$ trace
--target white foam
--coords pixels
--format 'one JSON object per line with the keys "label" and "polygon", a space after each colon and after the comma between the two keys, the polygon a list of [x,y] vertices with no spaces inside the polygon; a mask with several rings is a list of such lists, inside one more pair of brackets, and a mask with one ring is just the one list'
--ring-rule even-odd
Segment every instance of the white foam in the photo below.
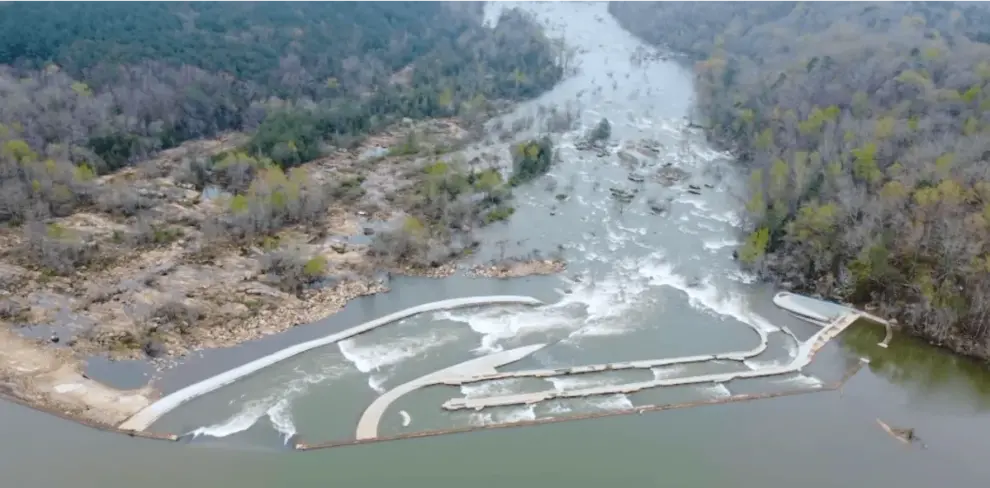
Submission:
{"label": "white foam", "polygon": [[711,251],[717,251],[724,248],[728,247],[737,246],[741,244],[738,240],[726,238],[719,238],[704,241],[703,244],[704,249]]}
{"label": "white foam", "polygon": [[792,339],[788,338],[785,343],[785,348],[790,358],[796,358],[799,352],[798,344]]}
{"label": "white foam", "polygon": [[548,413],[553,414],[559,414],[568,413],[572,411],[570,407],[563,402],[559,401],[556,401],[548,404]]}
{"label": "white foam", "polygon": [[368,378],[368,384],[371,389],[380,394],[383,394],[387,391],[384,385],[389,378],[387,375],[379,374],[371,374]]}
{"label": "white foam", "polygon": [[801,374],[789,376],[773,378],[771,381],[775,383],[780,383],[811,388],[819,388],[823,386],[824,382],[818,378]]}
{"label": "white foam", "polygon": [[536,419],[535,409],[535,405],[527,405],[518,407],[502,408],[489,412],[484,412],[472,413],[470,417],[470,421],[472,425],[480,426],[497,424],[510,423],[532,420]]}
{"label": "white foam", "polygon": [[696,386],[696,388],[701,390],[705,392],[705,394],[709,395],[715,398],[723,398],[731,396],[731,391],[723,384],[720,383],[712,385]]}
{"label": "white foam", "polygon": [[517,379],[505,379],[501,380],[487,381],[475,383],[465,384],[460,387],[461,393],[467,398],[481,398],[493,396],[509,394],[518,391],[522,381]]}
{"label": "white foam", "polygon": [[739,283],[746,284],[751,284],[756,283],[759,279],[757,275],[750,273],[746,273],[738,269],[734,269],[727,272],[727,277],[731,280]]}
{"label": "white foam", "polygon": [[782,359],[776,359],[774,360],[748,360],[744,361],[744,365],[752,370],[770,369],[777,368],[781,367],[789,363],[790,361]]}
{"label": "white foam", "polygon": [[650,277],[650,283],[656,286],[666,286],[674,288],[688,295],[690,305],[697,309],[708,311],[720,316],[733,318],[739,321],[761,329],[768,333],[780,330],[764,318],[748,309],[741,295],[730,293],[723,296],[709,279],[696,286],[690,286],[685,278],[674,273],[672,265],[664,262],[652,261],[640,266],[642,273]]}
{"label": "white foam", "polygon": [[291,409],[291,402],[289,398],[282,398],[265,412],[272,426],[283,435],[283,442],[287,444],[290,439],[295,435],[297,431],[293,419]]}
{"label": "white foam", "polygon": [[392,366],[408,359],[422,355],[427,350],[445,345],[457,340],[457,335],[436,329],[431,329],[426,334],[400,337],[386,342],[365,343],[369,340],[359,337],[351,338],[338,342],[338,346],[342,354],[362,373],[376,372],[387,366]]}
{"label": "white foam", "polygon": [[285,443],[297,432],[291,413],[291,402],[306,392],[310,386],[328,380],[339,378],[346,374],[350,370],[340,363],[323,367],[319,373],[309,374],[303,373],[299,376],[290,380],[281,387],[262,398],[250,400],[244,404],[239,411],[225,420],[211,425],[200,427],[190,432],[194,437],[205,436],[221,438],[248,430],[263,417],[267,416],[273,427],[284,436]]}
{"label": "white foam", "polygon": [[482,335],[481,345],[476,350],[480,352],[488,353],[502,351],[501,341],[537,333],[545,333],[556,330],[570,331],[570,337],[611,335],[625,333],[632,324],[622,318],[628,311],[642,302],[641,296],[646,289],[645,282],[629,277],[634,272],[634,262],[619,263],[614,266],[616,271],[597,281],[585,276],[581,282],[567,281],[572,291],[553,304],[545,307],[522,309],[496,307],[479,310],[460,310],[435,313],[435,319],[465,323],[474,331]]}
{"label": "white foam", "polygon": [[686,366],[682,365],[672,365],[668,366],[651,368],[651,371],[655,380],[677,377],[686,371]]}
{"label": "white foam", "polygon": [[548,377],[546,380],[553,384],[554,388],[559,391],[567,391],[599,386],[615,385],[629,382],[617,377],[596,377],[593,375],[572,375],[570,376]]}
{"label": "white foam", "polygon": [[498,342],[504,339],[524,336],[528,334],[562,328],[568,328],[573,326],[572,319],[560,313],[557,309],[549,307],[534,309],[520,310],[505,308],[489,308],[481,310],[470,310],[442,312],[435,315],[435,319],[453,321],[467,324],[472,330],[482,335],[481,344],[475,351],[482,353],[492,353],[501,351],[502,347]]}
{"label": "white foam", "polygon": [[198,428],[190,432],[194,437],[198,437],[202,435],[220,438],[226,437],[247,430],[257,422],[267,411],[271,407],[264,401],[255,400],[247,403],[239,412],[222,422]]}
{"label": "white foam", "polygon": [[594,397],[589,397],[585,399],[586,403],[593,408],[603,410],[624,410],[633,408],[634,406],[630,399],[624,394],[613,395]]}
{"label": "white foam", "polygon": [[699,212],[704,212],[708,211],[707,203],[703,200],[691,198],[681,198],[674,201],[676,202],[685,204],[694,207],[695,210]]}

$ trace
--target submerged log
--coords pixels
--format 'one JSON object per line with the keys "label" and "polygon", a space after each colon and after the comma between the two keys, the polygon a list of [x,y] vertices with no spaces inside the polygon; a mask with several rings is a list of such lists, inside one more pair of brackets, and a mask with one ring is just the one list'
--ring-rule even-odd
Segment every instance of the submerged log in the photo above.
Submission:
{"label": "submerged log", "polygon": [[877,418],[876,421],[884,431],[894,438],[906,444],[909,444],[917,439],[914,428],[894,428]]}

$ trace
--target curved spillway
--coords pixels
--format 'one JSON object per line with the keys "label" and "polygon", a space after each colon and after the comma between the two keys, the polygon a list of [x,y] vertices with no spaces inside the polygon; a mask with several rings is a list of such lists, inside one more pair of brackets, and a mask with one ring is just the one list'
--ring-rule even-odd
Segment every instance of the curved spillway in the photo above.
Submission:
{"label": "curved spillway", "polygon": [[447,368],[423,376],[392,389],[376,399],[363,413],[358,423],[356,436],[358,440],[374,438],[378,436],[378,427],[382,416],[387,408],[398,398],[422,387],[443,383],[445,379],[455,375],[465,375],[495,373],[495,368],[517,361],[544,347],[546,344],[535,344],[500,352],[469,360]]}
{"label": "curved spillway", "polygon": [[267,367],[310,350],[332,344],[417,314],[466,307],[494,305],[542,305],[541,301],[532,297],[520,296],[481,296],[444,300],[420,305],[396,312],[351,328],[327,336],[291,346],[181,389],[158,400],[140,411],[119,426],[120,430],[143,431],[162,416],[188,401],[209,393]]}

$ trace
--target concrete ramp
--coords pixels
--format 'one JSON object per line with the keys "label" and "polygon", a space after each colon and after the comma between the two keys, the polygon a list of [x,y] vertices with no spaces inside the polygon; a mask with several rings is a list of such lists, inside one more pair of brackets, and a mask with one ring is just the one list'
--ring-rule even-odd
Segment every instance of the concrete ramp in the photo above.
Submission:
{"label": "concrete ramp", "polygon": [[422,387],[443,383],[452,377],[489,374],[495,374],[496,368],[519,360],[543,348],[547,344],[536,344],[500,352],[469,360],[418,378],[392,389],[376,399],[364,412],[358,423],[356,436],[357,440],[376,438],[381,417],[389,406],[400,397]]}

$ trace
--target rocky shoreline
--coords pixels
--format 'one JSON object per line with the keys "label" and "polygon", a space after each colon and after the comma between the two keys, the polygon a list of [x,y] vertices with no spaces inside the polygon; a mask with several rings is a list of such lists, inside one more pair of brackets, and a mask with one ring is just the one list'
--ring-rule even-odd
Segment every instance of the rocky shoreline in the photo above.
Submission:
{"label": "rocky shoreline", "polygon": [[[155,217],[150,226],[130,215],[97,206],[51,220],[47,227],[102,252],[100,258],[62,275],[34,266],[24,253],[30,238],[22,228],[0,228],[0,343],[0,392],[30,405],[86,421],[114,426],[153,400],[157,394],[150,386],[124,392],[89,379],[84,372],[84,359],[98,354],[114,359],[151,360],[160,367],[178,361],[191,351],[229,347],[319,320],[340,311],[351,299],[389,291],[387,281],[376,277],[380,273],[433,278],[449,277],[462,269],[457,255],[427,267],[385,265],[359,237],[370,240],[381,230],[373,228],[374,222],[406,215],[396,204],[415,183],[406,177],[436,158],[428,147],[452,147],[469,136],[454,120],[431,120],[370,137],[363,146],[299,166],[312,181],[358,180],[362,190],[356,197],[340,196],[317,225],[284,227],[272,239],[280,249],[289,244],[302,255],[319,259],[324,279],[295,293],[279,285],[264,268],[265,255],[272,252],[267,243],[225,243],[207,239],[203,223],[227,210],[226,198],[199,191],[173,177],[176,167],[194,157],[217,157],[242,145],[243,137],[234,133],[214,140],[194,141],[160,154],[154,160],[97,179],[96,186],[119,188]],[[467,269],[470,276],[508,278],[556,273],[566,268],[562,260],[514,260]],[[401,145],[411,130],[434,137],[426,145],[426,157],[384,154],[382,149]],[[143,225],[151,242],[133,245],[127,240]],[[29,339],[17,329],[41,327],[43,338]]]}
{"label": "rocky shoreline", "polygon": [[566,262],[562,259],[534,259],[530,260],[516,259],[511,259],[498,263],[478,265],[471,268],[470,272],[471,276],[480,277],[502,279],[521,278],[519,277],[549,275],[556,274],[566,270]]}

